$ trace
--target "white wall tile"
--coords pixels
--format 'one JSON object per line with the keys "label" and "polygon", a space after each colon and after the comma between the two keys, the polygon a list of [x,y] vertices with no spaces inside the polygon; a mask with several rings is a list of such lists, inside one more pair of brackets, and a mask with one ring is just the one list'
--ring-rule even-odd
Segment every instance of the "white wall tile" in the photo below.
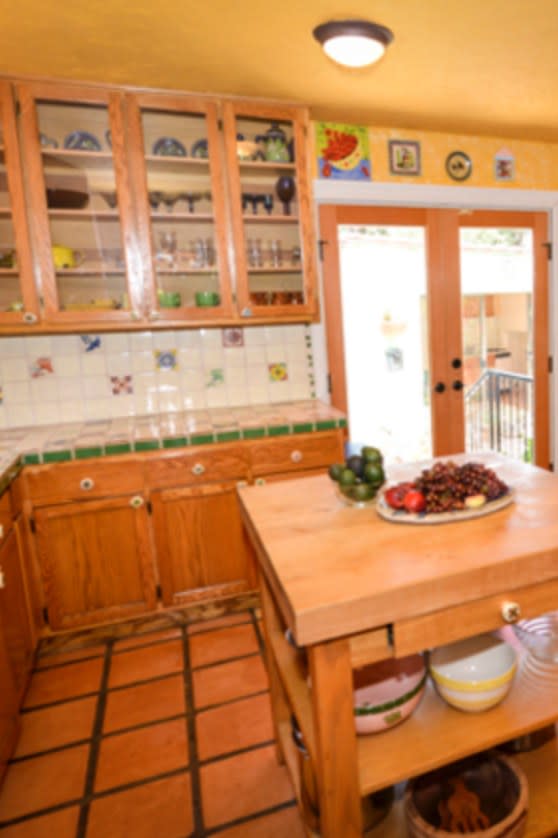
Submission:
{"label": "white wall tile", "polygon": [[73,378],[81,374],[81,360],[80,355],[76,354],[71,355],[67,354],[62,355],[57,355],[53,356],[53,365],[57,376],[64,378]]}
{"label": "white wall tile", "polygon": [[177,342],[176,335],[174,331],[164,332],[157,332],[153,334],[153,350],[160,350],[175,349],[177,346]]}
{"label": "white wall tile", "polygon": [[205,409],[207,406],[205,391],[191,391],[184,395],[183,396],[183,410],[196,410]]}
{"label": "white wall tile", "polygon": [[58,382],[58,389],[59,397],[62,402],[82,400],[83,385],[83,379],[78,377],[70,377],[66,378],[60,378]]}
{"label": "white wall tile", "polygon": [[105,355],[97,350],[90,353],[82,355],[81,360],[81,364],[82,374],[85,376],[96,376],[107,375]]}
{"label": "white wall tile", "polygon": [[22,381],[29,380],[30,375],[29,366],[29,362],[25,359],[13,357],[7,360],[3,360],[1,363],[1,376],[3,382],[14,381]]}
{"label": "white wall tile", "polygon": [[51,354],[56,357],[61,356],[75,356],[76,352],[79,347],[75,335],[64,335],[60,336],[51,336]]}
{"label": "white wall tile", "polygon": [[132,357],[128,352],[124,352],[117,354],[107,354],[106,361],[107,372],[109,376],[120,376],[127,375],[132,373]]}
{"label": "white wall tile", "polygon": [[246,364],[246,355],[243,347],[236,347],[234,348],[224,348],[223,353],[224,363],[227,368],[234,367],[240,367],[245,368]]}
{"label": "white wall tile", "polygon": [[58,423],[62,419],[59,402],[44,402],[35,405],[34,409],[35,421],[39,424],[45,424]]}
{"label": "white wall tile", "polygon": [[44,402],[59,402],[58,382],[54,376],[49,375],[30,380],[30,389],[31,399],[37,406]]}
{"label": "white wall tile", "polygon": [[10,404],[5,407],[6,416],[9,427],[24,427],[34,425],[35,421],[34,412],[32,408],[29,404]]}
{"label": "white wall tile", "polygon": [[51,338],[47,336],[42,336],[38,337],[31,337],[26,339],[25,350],[27,358],[33,360],[38,357],[50,357],[52,354],[52,347]]}
{"label": "white wall tile", "polygon": [[29,380],[25,381],[5,381],[3,386],[4,403],[9,406],[13,405],[30,404],[32,400]]}
{"label": "white wall tile", "polygon": [[107,398],[108,399],[89,399],[85,402],[84,417],[85,420],[92,420],[103,419],[111,415],[112,400]]}
{"label": "white wall tile", "polygon": [[89,376],[91,377],[84,378],[83,387],[84,396],[86,400],[93,399],[98,399],[107,397],[111,394],[110,383],[107,376]]}
{"label": "white wall tile", "polygon": [[153,336],[151,332],[139,332],[130,334],[130,352],[137,352],[152,351],[153,347]]}
{"label": "white wall tile", "polygon": [[130,345],[130,336],[126,333],[111,333],[102,336],[103,343],[107,355],[125,353],[129,351]]}
{"label": "white wall tile", "polygon": [[223,387],[217,387],[206,390],[206,400],[208,408],[224,407],[228,406],[228,399],[226,389]]}
{"label": "white wall tile", "polygon": [[25,347],[27,338],[4,338],[0,339],[0,358],[3,359],[19,357],[25,357]]}

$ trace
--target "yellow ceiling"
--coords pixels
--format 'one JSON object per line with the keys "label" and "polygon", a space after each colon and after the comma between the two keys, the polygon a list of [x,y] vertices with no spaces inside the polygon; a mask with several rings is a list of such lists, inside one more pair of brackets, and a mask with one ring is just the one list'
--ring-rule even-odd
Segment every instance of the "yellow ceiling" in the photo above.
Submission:
{"label": "yellow ceiling", "polygon": [[[0,74],[33,75],[281,99],[309,104],[313,118],[398,127],[550,140],[558,140],[558,0],[306,0],[119,0],[58,0],[53,4],[40,0],[4,1],[1,18],[3,34],[0,55]],[[392,29],[396,38],[379,64],[363,70],[341,69],[325,57],[311,35],[312,27],[324,21],[349,17],[371,19]]]}

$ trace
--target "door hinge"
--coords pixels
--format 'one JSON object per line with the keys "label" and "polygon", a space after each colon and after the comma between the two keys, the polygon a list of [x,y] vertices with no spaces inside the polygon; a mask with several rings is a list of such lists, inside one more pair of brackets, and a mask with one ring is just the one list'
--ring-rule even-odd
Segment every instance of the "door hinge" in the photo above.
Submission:
{"label": "door hinge", "polygon": [[552,242],[545,242],[541,245],[547,250],[547,258],[548,260],[552,260],[553,256],[553,246]]}
{"label": "door hinge", "polygon": [[329,372],[327,375],[327,389],[328,393],[332,394],[332,382],[331,375]]}
{"label": "door hinge", "polygon": [[33,534],[37,533],[36,532],[36,528],[35,519],[32,517],[30,517],[29,520],[30,529]]}
{"label": "door hinge", "polygon": [[224,124],[222,119],[220,118],[218,118],[217,123],[218,130],[223,131],[224,127]]}
{"label": "door hinge", "polygon": [[15,104],[15,108],[16,116],[20,116],[21,112],[21,104],[19,100],[20,99],[16,99]]}
{"label": "door hinge", "polygon": [[42,610],[42,614],[44,622],[47,624],[49,623],[49,619],[48,608],[46,607],[45,606]]}
{"label": "door hinge", "polygon": [[318,252],[320,261],[324,262],[324,246],[329,244],[328,240],[319,239],[317,243],[318,245]]}
{"label": "door hinge", "polygon": [[158,599],[162,599],[162,589],[160,584],[157,584],[156,587],[156,595]]}
{"label": "door hinge", "polygon": [[549,373],[553,373],[553,356],[548,356],[548,371]]}
{"label": "door hinge", "polygon": [[150,500],[147,500],[146,503],[147,514],[152,515],[152,504]]}
{"label": "door hinge", "polygon": [[548,467],[549,471],[554,471],[554,463],[552,462],[550,462]]}

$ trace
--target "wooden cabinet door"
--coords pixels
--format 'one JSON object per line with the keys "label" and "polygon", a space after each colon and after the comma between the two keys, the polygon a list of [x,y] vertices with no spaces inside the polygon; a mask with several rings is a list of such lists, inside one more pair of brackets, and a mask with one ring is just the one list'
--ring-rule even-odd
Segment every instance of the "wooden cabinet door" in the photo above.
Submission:
{"label": "wooden cabinet door", "polygon": [[190,601],[216,598],[255,589],[255,579],[251,553],[246,541],[241,521],[235,484],[221,483],[192,488],[180,488],[158,491],[152,494],[153,513],[160,582],[164,605],[183,604]]}
{"label": "wooden cabinet door", "polygon": [[0,613],[0,786],[8,763],[15,748],[19,732],[18,699],[14,681],[13,673],[4,637],[5,626]]}
{"label": "wooden cabinet door", "polygon": [[123,618],[154,609],[156,602],[156,588],[146,506],[141,496],[126,496],[96,501],[87,501],[41,508],[35,511],[36,539],[47,603],[49,624],[54,630]]}
{"label": "wooden cabinet door", "polygon": [[0,326],[31,325],[38,321],[39,308],[31,255],[30,242],[23,187],[23,179],[15,115],[15,106],[12,88],[8,82],[0,81],[0,185]]}
{"label": "wooden cabinet door", "polygon": [[270,106],[246,101],[229,101],[223,105],[227,172],[230,184],[231,214],[235,252],[237,303],[241,317],[257,320],[306,320],[317,315],[317,270],[310,191],[309,164],[306,148],[308,127],[306,111],[302,108]]}
{"label": "wooden cabinet door", "polygon": [[18,698],[22,698],[32,666],[34,649],[33,636],[31,630],[25,586],[18,542],[15,529],[11,528],[0,547],[0,615],[3,629],[4,641],[12,671],[14,684]]}
{"label": "wooden cabinet door", "polygon": [[110,323],[117,327],[143,319],[143,279],[127,160],[127,141],[121,93],[107,88],[36,82],[17,85],[24,164],[27,175],[27,187],[37,283],[41,289],[44,324],[79,328]]}

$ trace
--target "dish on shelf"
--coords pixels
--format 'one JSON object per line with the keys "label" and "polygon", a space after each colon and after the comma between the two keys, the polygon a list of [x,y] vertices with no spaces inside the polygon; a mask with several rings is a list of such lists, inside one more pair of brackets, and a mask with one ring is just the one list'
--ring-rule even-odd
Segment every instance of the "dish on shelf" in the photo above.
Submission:
{"label": "dish on shelf", "polygon": [[103,199],[106,203],[110,209],[115,209],[117,205],[117,195],[116,191],[109,191],[105,192],[100,192],[98,193]]}
{"label": "dish on shelf", "polygon": [[558,664],[558,611],[545,614],[533,619],[523,620],[513,624],[513,630],[516,636],[529,653],[542,662],[554,664]]}
{"label": "dish on shelf", "polygon": [[473,838],[520,838],[525,832],[529,795],[527,779],[521,767],[510,757],[496,752],[485,752],[446,766],[410,781],[405,791],[404,806],[407,827],[412,838],[448,838],[453,835],[466,833]]}
{"label": "dish on shelf", "polygon": [[77,210],[85,208],[89,200],[89,193],[72,190],[58,189],[46,189],[47,207],[54,209],[73,209]]}
{"label": "dish on shelf", "polygon": [[378,732],[394,726],[410,716],[419,703],[425,687],[427,676],[423,655],[416,654],[400,659],[388,659],[356,671],[354,675],[355,688],[353,698],[356,731],[359,735]]}
{"label": "dish on shelf", "polygon": [[70,150],[101,151],[101,143],[94,135],[86,131],[75,131],[66,136],[64,143],[64,148]]}
{"label": "dish on shelf", "polygon": [[43,133],[39,133],[39,141],[42,148],[52,148],[56,149],[59,145],[57,140]]}
{"label": "dish on shelf", "polygon": [[191,152],[191,156],[194,158],[203,159],[207,159],[209,156],[208,140],[204,138],[198,140],[192,145]]}
{"label": "dish on shelf", "polygon": [[177,139],[169,137],[162,137],[155,142],[152,149],[153,155],[162,156],[187,157],[187,153],[183,144]]}
{"label": "dish on shelf", "polygon": [[442,698],[450,705],[466,712],[481,712],[495,706],[501,702],[510,690],[517,667],[517,656],[513,647],[493,634],[488,633],[469,638],[436,648],[430,655],[430,673]]}

